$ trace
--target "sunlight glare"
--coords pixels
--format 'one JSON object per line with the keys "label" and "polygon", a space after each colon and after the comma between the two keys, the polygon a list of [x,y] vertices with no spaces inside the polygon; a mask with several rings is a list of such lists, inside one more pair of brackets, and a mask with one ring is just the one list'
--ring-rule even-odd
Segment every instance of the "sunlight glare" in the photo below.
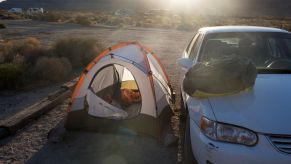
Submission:
{"label": "sunlight glare", "polygon": [[192,7],[199,1],[201,0],[171,0],[167,1],[171,4],[169,4],[171,9],[180,9]]}

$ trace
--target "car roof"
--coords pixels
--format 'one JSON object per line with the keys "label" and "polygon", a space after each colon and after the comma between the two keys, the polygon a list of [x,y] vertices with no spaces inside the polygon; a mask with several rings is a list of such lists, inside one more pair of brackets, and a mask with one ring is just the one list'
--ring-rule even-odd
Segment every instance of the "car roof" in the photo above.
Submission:
{"label": "car roof", "polygon": [[251,26],[216,26],[212,27],[208,27],[200,28],[199,31],[201,33],[207,34],[212,33],[217,33],[234,32],[273,32],[290,33],[287,31],[282,29],[276,28],[267,27]]}

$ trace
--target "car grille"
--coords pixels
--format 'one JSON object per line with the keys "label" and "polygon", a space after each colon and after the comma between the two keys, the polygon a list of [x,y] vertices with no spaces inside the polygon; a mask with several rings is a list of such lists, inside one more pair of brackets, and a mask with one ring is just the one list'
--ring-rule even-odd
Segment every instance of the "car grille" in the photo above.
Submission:
{"label": "car grille", "polygon": [[272,135],[274,136],[269,136],[270,141],[271,141],[276,148],[280,151],[286,153],[291,154],[291,136],[285,136],[275,135],[277,136]]}

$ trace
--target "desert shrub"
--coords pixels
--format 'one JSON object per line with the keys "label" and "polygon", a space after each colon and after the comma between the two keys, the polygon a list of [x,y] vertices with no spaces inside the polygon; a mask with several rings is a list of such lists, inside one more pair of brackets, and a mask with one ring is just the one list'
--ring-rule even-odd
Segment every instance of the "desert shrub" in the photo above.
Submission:
{"label": "desert shrub", "polygon": [[145,22],[147,24],[153,24],[155,22],[151,19],[146,19]]}
{"label": "desert shrub", "polygon": [[71,73],[72,69],[70,62],[65,58],[56,58],[42,57],[38,59],[33,69],[33,74],[35,79],[38,80],[43,80],[51,82],[57,82],[62,80],[68,76]]}
{"label": "desert shrub", "polygon": [[138,27],[142,27],[143,25],[144,24],[140,21],[136,22],[136,25],[134,26]]}
{"label": "desert shrub", "polygon": [[94,18],[94,20],[98,23],[104,24],[108,21],[108,17],[104,15],[96,15]]}
{"label": "desert shrub", "polygon": [[193,26],[189,23],[183,22],[177,26],[177,29],[183,31],[188,31],[193,30]]}
{"label": "desert shrub", "polygon": [[13,51],[15,50],[13,50],[16,44],[13,44],[16,42],[12,41],[6,41],[2,43],[0,52],[1,54],[1,63],[7,63],[12,61],[13,57],[12,54],[13,56]]}
{"label": "desert shrub", "polygon": [[123,19],[123,23],[127,25],[131,25],[135,23],[134,22],[132,18],[130,17],[126,17],[124,18]]}
{"label": "desert shrub", "polygon": [[82,25],[87,26],[91,25],[91,21],[87,18],[89,17],[83,16],[79,16],[75,18],[75,23]]}
{"label": "desert shrub", "polygon": [[38,14],[28,15],[25,17],[35,20],[44,21],[53,22],[57,22],[62,21],[68,19],[68,18],[65,14],[58,12],[49,12],[45,13],[42,13]]}
{"label": "desert shrub", "polygon": [[3,53],[0,52],[0,64],[3,64],[4,62],[4,58],[5,58],[3,54]]}
{"label": "desert shrub", "polygon": [[116,17],[111,17],[107,20],[106,24],[108,25],[115,26],[119,26],[124,24],[124,20],[122,18]]}
{"label": "desert shrub", "polygon": [[92,59],[102,51],[103,47],[97,40],[93,39],[73,38],[68,38],[66,39],[58,40],[54,47],[54,53],[59,57],[66,57],[71,63],[74,68],[82,67],[87,65]]}
{"label": "desert shrub", "polygon": [[158,24],[158,27],[163,28],[169,29],[170,28],[175,27],[174,23],[172,21],[169,17],[162,17],[156,21],[159,21],[155,24]]}
{"label": "desert shrub", "polygon": [[36,82],[41,85],[46,84],[49,82],[57,82],[62,80],[71,74],[72,69],[72,65],[78,69],[83,66],[85,66],[94,58],[99,54],[103,47],[97,40],[93,39],[71,38],[64,39],[57,41],[55,45],[47,48],[41,45],[40,41],[35,38],[26,38],[28,39],[4,41],[0,43],[0,89],[6,88],[15,89],[21,84],[22,87],[26,87]]}
{"label": "desert shrub", "polygon": [[35,38],[25,38],[27,39],[19,40],[7,41],[3,43],[0,53],[3,59],[2,60],[4,61],[1,61],[7,63],[11,63],[16,59],[14,58],[18,58],[22,57],[24,61],[27,65],[31,65],[35,64],[36,60],[41,56],[47,55],[48,52],[49,51],[44,48],[41,45],[39,40]]}
{"label": "desert shrub", "polygon": [[7,89],[16,88],[21,82],[21,80],[23,72],[17,65],[13,64],[0,64],[0,89]]}
{"label": "desert shrub", "polygon": [[24,56],[23,56],[19,54],[17,54],[14,58],[12,62],[14,64],[23,69],[25,69],[26,65]]}
{"label": "desert shrub", "polygon": [[[17,45],[16,46],[16,55],[20,55],[23,56],[26,63],[34,64],[37,59],[40,55],[41,54],[41,50],[40,41],[38,39],[34,38],[27,38],[22,42]],[[15,59],[15,56],[14,57]]]}
{"label": "desert shrub", "polygon": [[281,23],[279,27],[280,28],[284,29],[288,31],[291,31],[291,25],[285,22],[283,23]]}
{"label": "desert shrub", "polygon": [[0,24],[0,29],[2,29],[6,28],[5,24],[1,23]]}
{"label": "desert shrub", "polygon": [[23,16],[20,14],[10,13],[6,10],[0,9],[0,18],[3,19],[11,19],[9,20],[23,19]]}

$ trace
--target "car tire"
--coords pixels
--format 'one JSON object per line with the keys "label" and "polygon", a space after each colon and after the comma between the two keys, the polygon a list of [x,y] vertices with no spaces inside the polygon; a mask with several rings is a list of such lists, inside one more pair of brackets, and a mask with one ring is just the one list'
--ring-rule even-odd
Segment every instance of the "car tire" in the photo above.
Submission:
{"label": "car tire", "polygon": [[183,152],[183,163],[186,164],[198,164],[193,154],[191,141],[190,132],[190,119],[188,114],[186,118],[184,134],[182,144],[183,150],[182,148]]}

